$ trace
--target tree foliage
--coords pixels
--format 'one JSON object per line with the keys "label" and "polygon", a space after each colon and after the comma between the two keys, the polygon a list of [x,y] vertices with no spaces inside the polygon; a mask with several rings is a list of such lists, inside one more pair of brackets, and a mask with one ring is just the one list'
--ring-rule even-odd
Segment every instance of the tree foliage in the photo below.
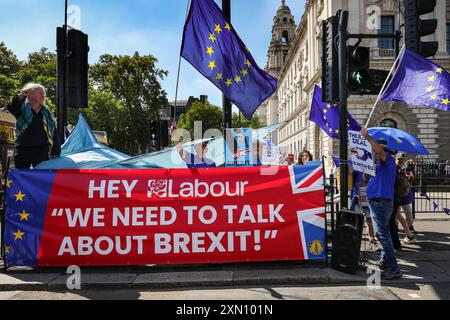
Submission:
{"label": "tree foliage", "polygon": [[223,116],[222,110],[218,107],[211,104],[206,104],[202,102],[198,101],[193,103],[191,108],[189,109],[187,113],[181,115],[178,121],[177,126],[178,128],[187,130],[191,133],[191,138],[194,139],[194,126],[196,121],[201,121],[202,125],[202,137],[206,131],[210,129],[216,129],[223,130],[223,126],[222,122]]}
{"label": "tree foliage", "polygon": [[251,119],[250,121],[241,114],[233,113],[232,118],[232,124],[233,128],[248,128],[257,129],[261,127],[259,116],[255,114]]}
{"label": "tree foliage", "polygon": [[[101,56],[99,62],[90,68],[90,75],[94,89],[104,93],[110,93],[109,99],[110,105],[115,107],[109,111],[115,113],[114,129],[115,142],[119,150],[132,155],[141,153],[145,151],[150,139],[150,124],[152,120],[158,120],[161,108],[168,108],[166,93],[161,87],[159,80],[163,80],[168,72],[156,67],[157,59],[151,55],[141,56],[136,52],[133,56],[115,56],[107,54]],[[124,106],[118,108],[117,102]],[[111,98],[115,98],[114,104]]]}
{"label": "tree foliage", "polygon": [[7,102],[13,94],[17,91],[20,86],[20,82],[17,78],[17,74],[21,67],[21,64],[14,53],[6,47],[6,45],[2,42],[0,42],[0,105],[1,107],[5,106]]}

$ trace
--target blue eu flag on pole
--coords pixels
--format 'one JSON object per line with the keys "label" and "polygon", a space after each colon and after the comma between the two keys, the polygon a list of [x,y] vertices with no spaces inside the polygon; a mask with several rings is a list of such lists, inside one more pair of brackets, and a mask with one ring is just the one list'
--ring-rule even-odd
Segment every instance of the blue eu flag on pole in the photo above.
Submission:
{"label": "blue eu flag on pole", "polygon": [[450,111],[450,75],[445,69],[434,62],[419,55],[407,49],[402,52],[399,65],[393,77],[388,86],[381,96],[381,100],[390,101],[399,101],[414,106],[426,106],[446,111]]}
{"label": "blue eu flag on pole", "polygon": [[[309,120],[313,121],[315,123],[323,129],[327,134],[329,136],[333,138],[340,138],[340,133],[339,108],[338,104],[328,103],[322,102],[322,89],[316,85],[314,90]],[[348,130],[361,131],[361,126],[348,112],[347,124]]]}
{"label": "blue eu flag on pole", "polygon": [[260,104],[272,95],[276,89],[277,80],[258,67],[250,53],[231,25],[225,18],[221,10],[213,0],[192,0],[188,17],[184,27],[183,42],[180,55],[224,93],[226,97],[238,107],[246,118],[250,119]]}

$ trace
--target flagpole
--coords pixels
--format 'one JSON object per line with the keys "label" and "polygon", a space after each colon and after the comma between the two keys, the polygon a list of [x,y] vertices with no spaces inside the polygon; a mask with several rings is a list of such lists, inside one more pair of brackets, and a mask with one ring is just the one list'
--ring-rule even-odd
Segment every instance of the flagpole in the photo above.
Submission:
{"label": "flagpole", "polygon": [[[179,62],[178,60],[177,78],[176,82],[175,99],[173,107],[173,114],[172,111],[172,107],[170,106],[171,109],[170,110],[171,126],[176,124],[176,111],[178,95],[179,85],[180,76],[181,62],[182,57],[180,51]],[[188,15],[191,1],[189,0],[188,1],[185,17],[185,22],[186,22]]]}
{"label": "flagpole", "polygon": [[403,55],[404,49],[405,51],[405,47],[404,45],[400,53],[397,57],[393,64],[389,73],[380,91],[372,109],[368,119],[365,125],[365,128],[367,128],[372,117],[374,113],[376,107],[387,85],[390,80],[390,78],[398,62]]}
{"label": "flagpole", "polygon": [[[223,120],[224,130],[232,128],[232,110],[231,101],[227,99],[225,95],[223,94],[222,102],[223,112]],[[230,24],[231,22],[231,7],[230,0],[222,0],[222,10],[225,17],[228,21]],[[224,136],[226,136],[225,131],[224,132]]]}

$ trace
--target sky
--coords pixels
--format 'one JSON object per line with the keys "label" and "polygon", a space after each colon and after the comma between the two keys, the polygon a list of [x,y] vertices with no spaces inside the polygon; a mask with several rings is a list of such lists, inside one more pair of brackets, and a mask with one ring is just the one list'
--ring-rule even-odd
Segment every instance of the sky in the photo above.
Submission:
{"label": "sky", "polygon": [[[89,63],[94,65],[102,54],[131,55],[137,51],[142,55],[151,54],[158,59],[157,67],[169,71],[169,75],[161,82],[169,101],[175,100],[177,74],[183,27],[188,7],[188,0],[69,0],[68,5],[79,7],[79,14],[69,12],[69,24],[79,24],[79,29],[89,35]],[[43,46],[56,53],[56,27],[64,25],[64,0],[0,0],[0,41],[16,54],[19,60],[26,60],[29,53],[39,51]],[[267,64],[267,51],[270,43],[273,18],[282,0],[231,0],[231,20],[233,26],[261,68]],[[187,61],[181,60],[178,100],[184,100],[191,96],[208,95],[209,101],[220,107],[222,103],[222,93],[187,62]],[[286,0],[298,25],[304,10],[304,0]],[[222,0],[215,0],[220,7]]]}

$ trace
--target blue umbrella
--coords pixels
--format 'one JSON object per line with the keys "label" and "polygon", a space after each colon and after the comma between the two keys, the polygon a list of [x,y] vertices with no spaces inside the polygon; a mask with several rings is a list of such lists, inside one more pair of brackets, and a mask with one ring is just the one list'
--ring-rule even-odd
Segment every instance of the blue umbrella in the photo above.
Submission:
{"label": "blue umbrella", "polygon": [[416,137],[401,130],[395,128],[383,127],[376,127],[372,128],[369,128],[368,131],[371,136],[379,142],[381,142],[386,145],[390,149],[394,151],[400,151],[409,153],[414,154],[419,154],[426,155],[430,153],[428,151]]}

